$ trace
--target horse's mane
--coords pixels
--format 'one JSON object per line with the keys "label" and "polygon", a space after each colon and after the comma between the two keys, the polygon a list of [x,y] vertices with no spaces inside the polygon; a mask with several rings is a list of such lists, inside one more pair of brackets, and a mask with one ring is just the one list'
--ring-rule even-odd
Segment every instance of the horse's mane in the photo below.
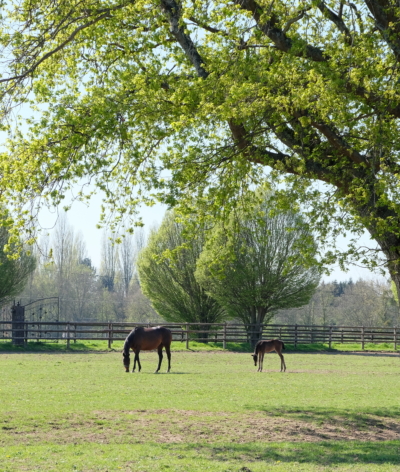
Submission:
{"label": "horse's mane", "polygon": [[254,349],[254,354],[252,355],[257,355],[259,350],[262,343],[262,341],[258,341]]}
{"label": "horse's mane", "polygon": [[129,349],[130,343],[128,339],[128,337],[127,337],[124,344],[123,351],[124,355],[128,355],[129,357]]}
{"label": "horse's mane", "polygon": [[128,356],[129,356],[129,353],[131,341],[133,336],[134,336],[135,332],[138,328],[139,327],[135,327],[129,334],[126,339],[124,345],[123,349],[123,353]]}

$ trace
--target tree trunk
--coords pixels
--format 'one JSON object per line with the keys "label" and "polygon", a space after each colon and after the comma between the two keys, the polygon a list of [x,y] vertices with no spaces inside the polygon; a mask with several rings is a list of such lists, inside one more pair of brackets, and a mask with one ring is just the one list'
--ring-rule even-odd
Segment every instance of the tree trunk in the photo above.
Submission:
{"label": "tree trunk", "polygon": [[400,296],[400,238],[398,238],[393,235],[389,235],[385,238],[376,239],[382,250],[385,255],[387,262],[387,267],[391,278],[395,284],[398,297]]}
{"label": "tree trunk", "polygon": [[256,323],[258,322],[251,324],[249,327],[250,342],[252,347],[254,348],[258,341],[261,340],[262,336],[262,323]]}
{"label": "tree trunk", "polygon": [[267,313],[267,309],[263,307],[253,307],[251,311],[250,324],[246,325],[246,329],[251,346],[254,348],[258,341],[262,339],[263,324],[265,317]]}
{"label": "tree trunk", "polygon": [[209,326],[199,325],[194,325],[190,328],[196,331],[202,331],[200,332],[195,333],[195,338],[198,342],[202,342],[207,344],[209,342],[210,328]]}
{"label": "tree trunk", "polygon": [[375,187],[379,187],[374,177],[368,176],[364,176],[365,186],[369,191],[370,198],[362,205],[358,205],[357,201],[353,201],[353,207],[356,213],[361,219],[365,227],[369,232],[373,240],[377,242],[386,258],[386,266],[392,279],[395,284],[398,297],[400,294],[400,222],[399,214],[389,206],[381,203],[377,205],[375,199]]}

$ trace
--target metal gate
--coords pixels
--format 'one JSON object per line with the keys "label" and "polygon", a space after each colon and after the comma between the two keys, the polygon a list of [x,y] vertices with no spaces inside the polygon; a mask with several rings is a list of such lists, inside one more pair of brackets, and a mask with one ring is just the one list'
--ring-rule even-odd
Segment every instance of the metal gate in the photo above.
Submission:
{"label": "metal gate", "polygon": [[13,344],[23,344],[29,340],[41,340],[42,336],[53,343],[55,339],[60,339],[62,334],[58,325],[59,319],[59,297],[48,297],[33,301],[23,306],[18,303],[5,305],[0,308],[0,328],[2,332],[2,338],[11,340]]}
{"label": "metal gate", "polygon": [[25,305],[24,307],[25,326],[26,332],[25,337],[31,340],[35,339],[40,340],[43,334],[46,339],[52,342],[56,339],[61,339],[61,334],[55,324],[59,322],[59,297],[49,297],[36,300]]}

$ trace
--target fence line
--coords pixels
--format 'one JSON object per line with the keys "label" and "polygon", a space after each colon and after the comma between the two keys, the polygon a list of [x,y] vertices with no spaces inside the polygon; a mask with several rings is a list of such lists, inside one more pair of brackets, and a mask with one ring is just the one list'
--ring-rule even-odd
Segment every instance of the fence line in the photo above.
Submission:
{"label": "fence line", "polygon": [[[14,324],[10,321],[0,321],[0,340],[41,341],[53,342],[66,339],[68,346],[71,341],[84,340],[107,340],[109,348],[114,341],[123,341],[134,326],[156,326],[156,323],[107,322],[20,322]],[[393,343],[395,349],[397,349],[399,330],[395,327],[334,326],[310,325],[292,325],[271,324],[262,326],[262,339],[278,338],[289,344],[297,345],[304,344],[326,343],[331,347],[333,343],[359,343],[363,350],[366,343]],[[185,342],[188,349],[189,342],[195,340],[201,342],[216,342],[221,343],[225,349],[228,342],[249,342],[253,334],[260,333],[259,326],[234,323],[165,323],[162,325],[171,329],[174,341]]]}

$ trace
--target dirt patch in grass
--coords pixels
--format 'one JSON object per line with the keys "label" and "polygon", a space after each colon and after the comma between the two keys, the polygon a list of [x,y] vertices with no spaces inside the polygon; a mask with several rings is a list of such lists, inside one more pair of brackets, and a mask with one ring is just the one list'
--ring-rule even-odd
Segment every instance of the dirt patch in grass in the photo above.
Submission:
{"label": "dirt patch in grass", "polygon": [[175,410],[133,410],[131,411],[98,411],[93,413],[90,418],[74,415],[57,421],[37,422],[20,426],[10,419],[0,423],[0,446],[49,442],[62,444],[91,442],[102,443],[143,443],[147,442],[170,443],[224,443],[233,441],[237,443],[262,442],[317,442],[325,440],[346,440],[369,441],[400,440],[400,419],[387,418],[371,415],[363,415],[356,418],[333,416],[328,420],[318,421],[306,412],[302,412],[301,418],[289,418],[282,416],[272,416],[260,411],[244,414],[189,411]]}

